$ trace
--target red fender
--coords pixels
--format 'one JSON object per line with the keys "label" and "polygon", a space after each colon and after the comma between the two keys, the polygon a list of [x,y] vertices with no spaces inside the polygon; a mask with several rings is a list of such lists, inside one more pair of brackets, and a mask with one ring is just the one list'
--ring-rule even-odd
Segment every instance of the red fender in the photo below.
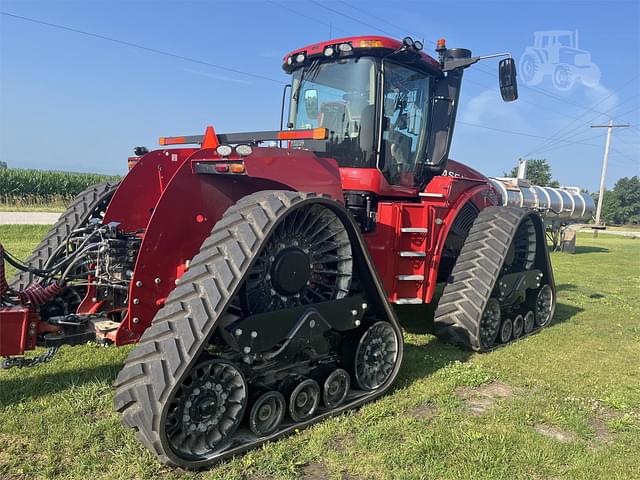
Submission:
{"label": "red fender", "polygon": [[[137,164],[119,187],[105,216],[105,222],[113,221],[120,222],[125,231],[144,230],[142,242],[132,278],[128,303],[128,313],[113,338],[118,345],[135,342],[149,325],[165,299],[187,267],[187,261],[197,253],[202,243],[226,209],[242,197],[261,190],[279,189],[322,193],[342,202],[343,197],[338,166],[335,160],[320,158],[308,151],[267,148],[254,148],[254,153],[245,158],[220,159],[213,149],[189,149],[161,150],[147,154]],[[247,174],[196,174],[193,170],[195,163],[228,161],[244,161]],[[169,163],[174,152],[177,156],[176,163]]]}

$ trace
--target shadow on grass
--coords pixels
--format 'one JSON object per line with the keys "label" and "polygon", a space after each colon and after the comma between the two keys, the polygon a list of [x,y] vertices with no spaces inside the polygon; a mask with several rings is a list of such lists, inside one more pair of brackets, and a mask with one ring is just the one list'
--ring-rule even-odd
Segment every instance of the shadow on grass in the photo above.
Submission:
{"label": "shadow on grass", "polygon": [[609,253],[610,250],[608,248],[593,246],[576,246],[574,255],[575,254],[596,253]]}
{"label": "shadow on grass", "polygon": [[[10,405],[32,400],[36,398],[47,396],[94,382],[105,382],[110,385],[114,382],[118,372],[123,366],[119,363],[115,363],[86,368],[66,369],[61,371],[49,372],[37,372],[20,375],[10,378],[4,378],[0,375],[0,408],[6,407]],[[51,366],[55,367],[55,362]]]}
{"label": "shadow on grass", "polygon": [[[459,346],[447,343],[433,336],[422,345],[405,344],[403,365],[399,375],[397,385],[402,386],[407,386],[418,379],[426,377],[434,373],[438,370],[456,361],[465,362],[474,352],[466,350]],[[404,306],[395,308],[402,326],[407,333],[419,335],[433,334],[433,317],[435,310],[435,305],[419,305],[415,306]],[[584,309],[571,305],[557,303],[553,321],[547,328],[551,329],[569,320]],[[577,288],[572,284],[562,284],[557,286],[558,290],[571,290]]]}

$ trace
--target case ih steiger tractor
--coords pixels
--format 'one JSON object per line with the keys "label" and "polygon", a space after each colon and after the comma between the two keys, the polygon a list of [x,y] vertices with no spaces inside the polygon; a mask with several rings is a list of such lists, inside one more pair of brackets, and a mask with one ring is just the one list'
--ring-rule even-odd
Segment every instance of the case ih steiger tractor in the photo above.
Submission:
{"label": "case ih steiger tractor", "polygon": [[[138,439],[166,464],[188,468],[203,467],[379,397],[389,389],[403,361],[403,335],[391,305],[432,303],[437,282],[446,282],[434,319],[437,335],[468,348],[483,352],[538,330],[552,321],[556,293],[541,218],[534,210],[500,206],[500,194],[485,176],[448,158],[464,69],[481,60],[466,49],[447,49],[443,41],[438,41],[438,61],[423,53],[421,43],[372,35],[328,41],[293,51],[284,58],[283,69],[292,76],[288,127],[279,131],[219,134],[207,126],[204,135],[161,138],[159,150],[136,149],[129,173],[117,184],[101,183],[80,194],[24,264],[4,251],[4,259],[21,271],[9,282],[0,283],[0,352],[6,367],[46,362],[60,345],[93,342],[120,345],[136,343],[115,383],[115,407],[125,425],[136,430]],[[500,88],[505,101],[517,99],[513,59],[500,60]],[[45,355],[26,360],[22,354],[38,345],[50,348]],[[267,141],[280,142],[281,147],[260,145]]]}

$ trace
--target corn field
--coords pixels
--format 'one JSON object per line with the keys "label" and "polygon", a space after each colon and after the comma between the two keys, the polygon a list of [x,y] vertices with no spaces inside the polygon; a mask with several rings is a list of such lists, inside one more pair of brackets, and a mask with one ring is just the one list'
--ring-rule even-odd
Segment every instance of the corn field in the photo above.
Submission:
{"label": "corn field", "polygon": [[8,168],[0,168],[0,204],[11,206],[27,206],[42,205],[63,206],[76,195],[91,185],[106,180],[116,180],[120,177],[95,174]]}

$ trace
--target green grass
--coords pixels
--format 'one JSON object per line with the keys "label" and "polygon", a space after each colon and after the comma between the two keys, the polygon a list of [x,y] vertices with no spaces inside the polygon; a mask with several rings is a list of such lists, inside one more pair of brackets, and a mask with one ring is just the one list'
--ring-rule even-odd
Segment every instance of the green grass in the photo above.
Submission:
{"label": "green grass", "polygon": [[[53,362],[35,369],[0,371],[0,477],[19,478],[272,478],[298,478],[305,473],[311,478],[311,466],[321,472],[317,478],[404,478],[472,479],[640,478],[640,253],[640,240],[602,234],[595,240],[587,233],[578,235],[578,254],[552,254],[560,299],[554,324],[539,334],[484,355],[469,354],[439,341],[427,332],[424,310],[404,310],[401,319],[406,331],[406,358],[393,392],[359,410],[325,422],[200,474],[163,468],[137,443],[132,432],[122,427],[112,409],[112,383],[129,349],[92,346],[64,347]],[[25,257],[47,227],[0,227],[0,240],[11,251]],[[482,395],[476,387],[495,382],[511,387],[512,394],[489,400],[489,408],[481,415],[471,415],[460,393]],[[541,427],[563,433],[565,442],[539,433]],[[430,419],[416,413],[427,404],[431,411]]]}

